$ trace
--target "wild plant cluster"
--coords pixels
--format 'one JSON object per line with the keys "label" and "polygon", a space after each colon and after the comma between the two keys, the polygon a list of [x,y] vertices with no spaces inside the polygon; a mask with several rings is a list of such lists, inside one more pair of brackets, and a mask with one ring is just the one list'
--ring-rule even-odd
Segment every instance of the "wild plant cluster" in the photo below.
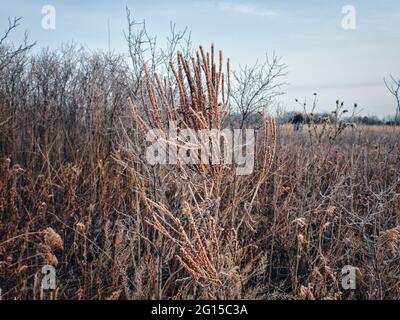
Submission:
{"label": "wild plant cluster", "polygon": [[[255,165],[251,175],[237,176],[233,167],[224,164],[174,165],[150,165],[144,157],[145,135],[151,128],[166,132],[171,119],[181,128],[208,129],[229,126],[227,119],[230,107],[231,84],[229,61],[224,62],[222,53],[200,49],[191,56],[178,54],[168,66],[169,76],[160,75],[146,64],[142,65],[140,79],[132,75],[124,57],[108,53],[90,53],[69,46],[58,51],[47,50],[36,54],[23,50],[8,58],[0,74],[0,286],[2,299],[359,299],[398,299],[400,295],[399,277],[400,239],[400,169],[399,130],[386,127],[360,127],[356,129],[338,129],[339,122],[332,124],[338,134],[332,139],[310,139],[307,132],[294,135],[289,125],[277,125],[272,118],[261,118],[256,138]],[[45,291],[41,286],[41,270],[45,264],[56,268],[57,285],[55,290]],[[345,290],[341,284],[342,267],[352,265],[357,271],[356,290]],[[16,52],[9,46],[1,52]]]}

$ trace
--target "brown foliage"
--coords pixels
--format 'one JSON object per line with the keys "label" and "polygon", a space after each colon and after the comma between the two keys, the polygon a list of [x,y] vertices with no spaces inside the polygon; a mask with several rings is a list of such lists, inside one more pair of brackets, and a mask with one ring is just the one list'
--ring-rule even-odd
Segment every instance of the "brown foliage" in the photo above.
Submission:
{"label": "brown foliage", "polygon": [[[10,63],[0,78],[0,285],[3,299],[49,298],[72,299],[235,299],[239,298],[300,299],[396,299],[400,297],[399,278],[399,223],[400,166],[399,133],[396,129],[365,127],[341,132],[334,140],[309,142],[307,134],[294,135],[284,126],[276,126],[272,119],[264,119],[257,137],[254,172],[247,176],[236,176],[234,168],[225,164],[203,165],[149,166],[143,157],[144,136],[150,128],[168,129],[168,120],[174,119],[181,128],[224,128],[229,100],[229,68],[224,68],[222,54],[215,58],[213,47],[208,54],[202,48],[191,60],[179,55],[176,63],[171,65],[173,77],[166,80],[147,71],[140,85],[140,95],[130,94],[131,83],[122,58],[102,55],[86,56],[67,51],[61,56],[47,52]],[[57,290],[49,297],[40,290],[41,267],[51,263],[57,270]],[[357,288],[353,291],[344,291],[340,284],[341,270],[346,264],[357,267]]]}

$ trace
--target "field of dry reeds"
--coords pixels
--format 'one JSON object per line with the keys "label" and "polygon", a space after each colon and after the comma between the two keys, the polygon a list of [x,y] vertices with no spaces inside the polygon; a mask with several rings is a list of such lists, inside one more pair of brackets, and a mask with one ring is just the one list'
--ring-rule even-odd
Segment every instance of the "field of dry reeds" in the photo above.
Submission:
{"label": "field of dry reeds", "polygon": [[[0,70],[0,299],[400,299],[400,129],[393,127],[351,126],[337,127],[337,123],[326,123],[316,130],[310,125],[297,132],[289,125],[278,124],[271,118],[261,119],[258,124],[254,171],[249,175],[237,176],[232,165],[149,165],[144,157],[145,135],[149,129],[168,130],[168,121],[174,120],[182,128],[206,129],[227,127],[231,78],[228,61],[219,53],[200,48],[193,58],[178,54],[169,67],[169,75],[165,78],[144,67],[141,83],[134,82],[123,57],[109,54],[91,54],[64,47],[60,52],[46,51],[36,54],[21,53]],[[41,287],[42,268],[47,264],[56,268],[56,289],[48,292]],[[356,269],[356,289],[347,291],[342,285],[342,268],[349,265]]]}

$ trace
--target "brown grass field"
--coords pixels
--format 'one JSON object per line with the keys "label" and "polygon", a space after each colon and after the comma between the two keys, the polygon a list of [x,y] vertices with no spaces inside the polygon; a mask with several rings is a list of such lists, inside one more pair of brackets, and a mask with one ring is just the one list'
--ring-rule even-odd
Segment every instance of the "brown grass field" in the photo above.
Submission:
{"label": "brown grass field", "polygon": [[[261,121],[257,141],[254,173],[237,177],[233,168],[226,165],[149,165],[143,158],[144,135],[149,128],[167,130],[166,120],[177,120],[183,128],[205,129],[223,127],[229,94],[229,67],[218,57],[201,50],[194,60],[178,57],[169,81],[165,81],[148,71],[137,96],[128,91],[133,85],[126,75],[123,62],[117,57],[101,56],[87,57],[84,64],[72,56],[58,56],[50,52],[16,61],[3,70],[0,94],[0,299],[400,299],[400,128],[384,126],[362,126],[339,128],[337,123],[315,127],[318,132],[325,131],[317,140],[311,125],[296,133],[289,124],[282,125],[269,118]],[[55,266],[58,286],[52,292],[41,289],[41,270],[44,265]],[[348,291],[342,287],[342,267],[352,265],[356,271],[356,288]]]}

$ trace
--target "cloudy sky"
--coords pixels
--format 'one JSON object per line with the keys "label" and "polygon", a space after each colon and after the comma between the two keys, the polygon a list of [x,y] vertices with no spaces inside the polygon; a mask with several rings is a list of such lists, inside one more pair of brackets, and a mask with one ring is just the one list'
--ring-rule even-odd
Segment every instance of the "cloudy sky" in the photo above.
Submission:
{"label": "cloudy sky", "polygon": [[[107,26],[109,20],[111,35],[111,49],[126,54],[127,48],[122,31],[126,29],[125,6],[129,7],[138,20],[145,19],[151,32],[158,35],[160,41],[168,35],[170,21],[175,22],[178,29],[190,28],[194,45],[202,44],[206,46],[212,42],[228,56],[236,67],[240,64],[251,64],[264,56],[265,52],[276,52],[288,66],[289,73],[286,80],[290,85],[285,88],[286,94],[280,101],[287,110],[295,109],[295,98],[302,100],[306,97],[311,98],[315,91],[319,96],[319,107],[320,111],[331,110],[337,98],[350,105],[356,102],[364,109],[363,114],[384,116],[395,112],[394,99],[387,93],[382,79],[391,73],[400,78],[400,2],[396,0],[317,0],[263,0],[228,0],[224,1],[176,0],[109,0],[84,1],[72,0],[0,0],[0,28],[6,28],[8,16],[22,16],[23,20],[18,32],[12,34],[11,41],[20,41],[25,30],[29,31],[30,38],[38,42],[38,48],[49,46],[56,49],[62,42],[73,41],[92,50],[109,48]],[[43,5],[52,5],[56,10],[56,30],[42,29]],[[342,13],[342,8],[348,5],[355,7],[355,29],[347,30],[342,27],[342,21],[346,14]]]}

